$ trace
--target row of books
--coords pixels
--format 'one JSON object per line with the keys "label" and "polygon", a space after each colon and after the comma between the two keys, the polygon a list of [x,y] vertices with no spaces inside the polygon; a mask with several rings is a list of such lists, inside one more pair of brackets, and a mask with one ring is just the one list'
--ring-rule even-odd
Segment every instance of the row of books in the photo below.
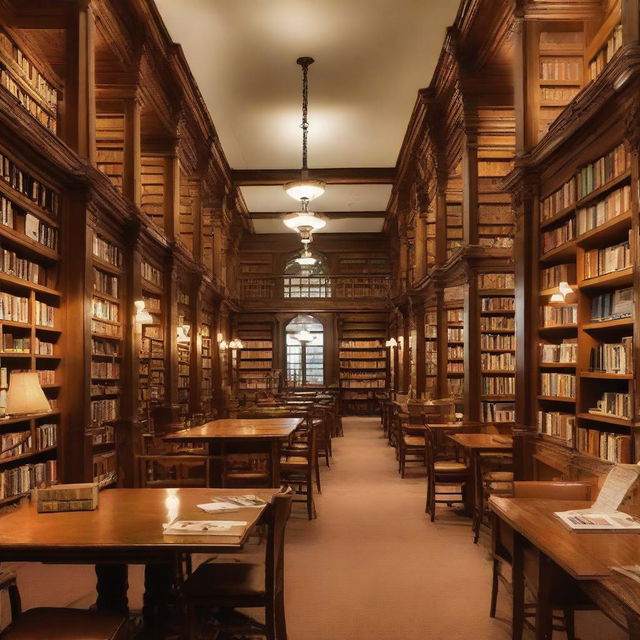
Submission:
{"label": "row of books", "polygon": [[114,381],[108,381],[110,382],[93,383],[90,387],[90,393],[92,397],[111,396],[120,394],[120,386]]}
{"label": "row of books", "polygon": [[340,350],[340,358],[355,358],[363,360],[372,360],[385,359],[386,355],[383,350],[377,351],[356,351]]}
{"label": "row of books", "polygon": [[510,330],[515,331],[515,322],[514,317],[500,316],[481,317],[481,331],[504,330]]}
{"label": "row of books", "polygon": [[464,321],[463,314],[463,309],[448,309],[447,312],[447,323],[461,323]]}
{"label": "row of books", "polygon": [[119,408],[120,402],[118,398],[112,399],[91,400],[91,424],[100,424],[107,421],[112,421],[118,418],[119,414]]}
{"label": "row of books", "polygon": [[93,455],[93,472],[94,482],[97,482],[101,485],[105,485],[115,481],[117,479],[116,462],[116,456],[115,452],[106,452],[104,453]]}
{"label": "row of books", "polygon": [[499,297],[485,297],[481,298],[481,311],[510,311],[515,309],[515,300],[513,296],[503,296]]}
{"label": "row of books", "polygon": [[53,328],[55,325],[55,320],[56,308],[38,300],[34,300],[34,321],[36,325]]}
{"label": "row of books", "polygon": [[551,372],[553,373],[541,373],[540,380],[541,386],[540,391],[541,395],[551,397],[575,398],[576,394],[576,376],[573,374]]}
{"label": "row of books", "polygon": [[45,385],[56,385],[56,370],[47,369],[45,370],[38,370],[37,372],[39,383],[44,386]]}
{"label": "row of books", "polygon": [[503,353],[499,354],[481,353],[481,368],[484,370],[490,370],[515,371],[515,355],[512,353]]}
{"label": "row of books", "polygon": [[633,341],[632,336],[623,337],[620,343],[603,343],[596,346],[591,349],[589,366],[591,371],[618,374],[629,374],[633,372],[633,351],[632,347]]}
{"label": "row of books", "polygon": [[115,430],[113,426],[107,425],[102,425],[101,427],[94,429],[90,431],[92,440],[92,444],[97,445],[114,443],[115,439]]}
{"label": "row of books", "polygon": [[120,337],[120,326],[112,324],[108,324],[97,319],[91,319],[91,332],[98,335],[107,336],[118,338]]}
{"label": "row of books", "polygon": [[592,429],[584,428],[577,428],[576,443],[576,447],[578,451],[613,463],[632,464],[631,451],[631,437],[628,435],[624,435]]}
{"label": "row of books", "polygon": [[92,355],[106,356],[115,357],[119,357],[119,349],[118,344],[108,340],[102,340],[98,338],[92,338]]}
{"label": "row of books", "polygon": [[[363,340],[342,340],[340,343],[340,349],[367,348],[382,348],[383,346],[380,340]],[[268,343],[268,347],[271,348],[271,342],[265,342],[265,347]],[[251,345],[255,348],[260,348],[253,345]]]}
{"label": "row of books", "polygon": [[448,362],[447,368],[447,372],[450,373],[464,373],[464,363],[460,362]]}
{"label": "row of books", "polygon": [[385,388],[385,379],[368,380],[366,381],[360,380],[346,379],[341,381],[340,385],[344,388],[355,389],[364,389]]}
{"label": "row of books", "polygon": [[562,412],[546,411],[538,411],[538,432],[565,442],[571,442],[573,438],[576,420],[574,415]]}
{"label": "row of books", "polygon": [[623,44],[623,34],[622,25],[618,24],[614,29],[604,46],[598,52],[594,58],[589,62],[589,70],[590,80],[595,80],[602,71],[606,65],[613,57],[616,52]]}
{"label": "row of books", "polygon": [[361,369],[386,369],[386,364],[385,360],[346,360],[340,359],[340,366],[344,368]]}
{"label": "row of books", "polygon": [[577,340],[565,340],[559,344],[540,344],[540,359],[542,363],[577,363]]}
{"label": "row of books", "polygon": [[540,285],[543,290],[554,288],[558,286],[561,282],[572,283],[576,283],[576,270],[575,263],[571,264],[562,264],[543,269],[540,272]]}
{"label": "row of books", "polygon": [[464,390],[464,382],[463,378],[459,377],[460,378],[448,378],[448,385],[449,395],[455,397],[462,397]]}
{"label": "row of books", "polygon": [[162,273],[160,269],[158,269],[144,260],[142,260],[141,267],[141,272],[142,278],[150,282],[159,287],[162,286]]}
{"label": "row of books", "polygon": [[481,336],[481,348],[489,350],[511,350],[515,349],[515,337],[510,335],[502,334],[497,334],[483,333]]}
{"label": "row of books", "polygon": [[37,217],[29,213],[25,214],[25,235],[35,241],[55,251],[58,251],[58,230],[50,226],[43,222]]}
{"label": "row of books", "polygon": [[552,306],[546,305],[541,308],[541,322],[543,327],[549,327],[561,325],[571,325],[577,323],[578,315],[578,309],[577,304],[568,304],[570,305]]}
{"label": "row of books", "polygon": [[11,201],[3,196],[0,196],[0,221],[3,225],[8,226],[12,228],[14,227],[14,213],[13,209],[14,205]]}
{"label": "row of books", "polygon": [[57,445],[57,424],[53,423],[47,423],[36,426],[36,446],[39,451],[47,448],[53,447]]}
{"label": "row of books", "polygon": [[611,180],[625,173],[630,167],[630,156],[624,144],[620,144],[611,151],[602,157],[580,169],[578,173],[577,190],[578,199],[585,197]]}
{"label": "row of books", "polygon": [[55,134],[57,129],[56,117],[45,108],[42,105],[39,101],[35,99],[19,84],[16,81],[9,71],[5,68],[0,67],[0,86],[4,87],[10,94],[14,96],[22,107],[28,112],[39,122]]}
{"label": "row of books", "polygon": [[57,483],[57,467],[56,460],[50,460],[42,463],[24,465],[11,469],[0,472],[0,500],[29,493],[32,489],[45,487]]}
{"label": "row of books", "polygon": [[55,217],[58,215],[60,203],[59,194],[54,190],[48,187],[43,184],[30,174],[22,169],[7,156],[0,154],[0,177],[14,189],[51,214]]}
{"label": "row of books", "polygon": [[561,107],[571,102],[580,91],[580,87],[566,86],[549,87],[545,86],[540,89],[539,95],[542,103],[555,103],[552,105],[544,104],[541,106],[556,106]]}
{"label": "row of books", "polygon": [[2,352],[11,353],[30,353],[31,349],[31,337],[19,337],[11,333],[7,332],[2,334]]}
{"label": "row of books", "polygon": [[5,59],[11,60],[18,66],[21,71],[20,77],[28,84],[30,88],[38,94],[49,110],[55,114],[57,109],[58,93],[52,84],[48,82],[38,69],[6,33],[0,32],[0,51]]}
{"label": "row of books", "polygon": [[37,284],[46,286],[47,282],[47,273],[44,267],[37,263],[20,257],[14,252],[7,249],[0,248],[0,271],[8,275]]}
{"label": "row of books", "polygon": [[540,79],[545,80],[576,81],[578,84],[582,78],[582,59],[578,57],[558,57],[542,56],[540,63]]}
{"label": "row of books", "polygon": [[577,212],[577,234],[581,235],[604,224],[606,222],[630,210],[631,202],[631,189],[628,184],[623,187],[615,190],[596,203],[588,206],[579,208]]}
{"label": "row of books", "polygon": [[460,342],[464,340],[464,328],[451,328],[451,327],[447,329],[447,337],[448,341],[456,342]]}
{"label": "row of books", "polygon": [[369,371],[363,371],[363,372],[343,370],[341,373],[341,379],[346,380],[369,380],[386,379],[386,371],[375,372]]}
{"label": "row of books", "polygon": [[119,305],[108,301],[96,298],[92,298],[91,312],[93,317],[98,319],[107,320],[114,322],[118,322],[119,318]]}
{"label": "row of books", "polygon": [[480,236],[478,244],[481,246],[488,248],[506,248],[508,249],[513,248],[513,237],[510,235],[501,236],[489,235],[485,237]]}
{"label": "row of books", "polygon": [[487,273],[478,275],[478,289],[513,289],[515,286],[515,274],[511,273]]}
{"label": "row of books", "polygon": [[122,266],[122,253],[121,249],[98,234],[93,234],[92,249],[93,255],[101,260],[110,264],[118,268]]}
{"label": "row of books", "polygon": [[240,362],[239,367],[241,369],[247,370],[258,369],[271,369],[271,361],[250,361],[244,360]]}
{"label": "row of books", "polygon": [[272,351],[260,350],[261,351],[251,350],[246,350],[241,351],[240,354],[241,360],[264,359],[272,358]]}
{"label": "row of books", "polygon": [[591,320],[595,322],[602,322],[630,317],[633,312],[633,287],[628,287],[597,295],[592,298],[591,305]]}
{"label": "row of books", "polygon": [[602,414],[631,420],[632,416],[632,401],[631,394],[627,393],[611,392],[604,392],[601,397],[597,402],[595,407],[589,409],[588,413],[596,415]]}
{"label": "row of books", "polygon": [[178,291],[177,298],[177,303],[185,306],[189,306],[190,304],[190,298],[189,294],[184,291],[179,289]]}
{"label": "row of books", "polygon": [[546,253],[574,239],[575,237],[576,223],[574,218],[571,218],[561,225],[552,229],[545,231],[541,234],[542,243],[542,254]]}
{"label": "row of books", "polygon": [[448,346],[448,359],[464,359],[464,348],[461,346]]}
{"label": "row of books", "polygon": [[541,201],[541,220],[543,221],[551,218],[561,211],[575,204],[576,198],[576,180],[574,176],[571,179],[563,184],[561,188],[552,193]]}
{"label": "row of books", "polygon": [[120,366],[119,362],[109,361],[91,361],[91,375],[95,378],[118,378],[120,374]]}
{"label": "row of books", "polygon": [[118,284],[118,277],[94,267],[93,271],[94,277],[94,289],[99,293],[105,294],[114,297],[118,297],[118,293],[119,289]]}
{"label": "row of books", "polygon": [[632,266],[631,248],[629,240],[613,246],[585,251],[584,256],[584,275],[585,279],[607,274]]}
{"label": "row of books", "polygon": [[148,312],[158,314],[161,312],[161,299],[156,296],[147,296],[143,296],[143,300],[145,303],[145,308]]}
{"label": "row of books", "polygon": [[482,380],[482,395],[511,395],[515,394],[515,377],[511,376],[489,376],[483,375]]}
{"label": "row of books", "polygon": [[23,431],[21,432],[15,432],[0,435],[0,459],[5,459],[27,454],[32,452],[32,437],[30,431]]}
{"label": "row of books", "polygon": [[515,407],[513,402],[481,402],[481,421],[485,423],[500,422],[515,422]]}
{"label": "row of books", "polygon": [[25,297],[20,297],[5,293],[0,293],[0,320],[6,320],[16,322],[29,323],[29,299]]}

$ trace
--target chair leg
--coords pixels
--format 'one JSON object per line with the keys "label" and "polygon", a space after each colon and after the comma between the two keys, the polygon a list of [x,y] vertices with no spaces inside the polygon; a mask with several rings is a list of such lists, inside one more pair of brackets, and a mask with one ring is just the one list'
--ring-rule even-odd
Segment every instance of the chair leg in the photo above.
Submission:
{"label": "chair leg", "polygon": [[567,638],[567,640],[576,640],[575,635],[575,615],[573,609],[565,609],[563,612],[564,621]]}
{"label": "chair leg", "polygon": [[268,603],[265,608],[265,635],[267,640],[275,640],[277,639],[275,622],[274,609],[273,603]]}
{"label": "chair leg", "polygon": [[317,490],[320,495],[321,493],[321,484],[320,471],[319,464],[316,463],[315,468],[315,475]]}
{"label": "chair leg", "polygon": [[284,600],[284,594],[276,594],[275,601],[274,621],[275,623],[275,634],[276,640],[287,640],[286,622]]}
{"label": "chair leg", "polygon": [[315,515],[315,508],[313,498],[313,482],[310,472],[307,477],[307,503],[308,519],[310,520],[314,519]]}
{"label": "chair leg", "polygon": [[490,614],[490,618],[495,618],[496,614],[497,601],[499,584],[499,561],[496,557],[493,560],[492,589],[491,593]]}
{"label": "chair leg", "polygon": [[435,518],[435,482],[433,479],[429,486],[429,509],[431,522],[434,522]]}

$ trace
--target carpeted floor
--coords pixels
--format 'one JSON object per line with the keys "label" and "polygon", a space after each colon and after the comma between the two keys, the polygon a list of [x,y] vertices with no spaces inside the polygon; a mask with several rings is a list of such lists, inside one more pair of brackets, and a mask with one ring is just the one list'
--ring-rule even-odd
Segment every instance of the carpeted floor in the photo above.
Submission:
{"label": "carpeted floor", "polygon": [[[430,523],[424,513],[425,483],[423,469],[415,467],[410,477],[401,480],[397,473],[393,450],[387,447],[376,419],[346,418],[344,422],[345,438],[334,439],[334,455],[331,469],[322,470],[323,494],[317,498],[318,520],[308,522],[304,505],[297,505],[288,527],[286,553],[286,599],[289,640],[507,640],[510,636],[510,597],[503,593],[499,600],[498,619],[488,617],[491,569],[485,537],[478,546],[472,543],[470,521],[443,507],[435,523]],[[92,603],[94,579],[91,567],[19,566],[19,580],[26,607],[40,604],[85,606]],[[621,640],[627,637],[598,613],[578,614],[578,634],[581,640]],[[133,609],[141,605],[141,568],[130,568],[130,598]]]}

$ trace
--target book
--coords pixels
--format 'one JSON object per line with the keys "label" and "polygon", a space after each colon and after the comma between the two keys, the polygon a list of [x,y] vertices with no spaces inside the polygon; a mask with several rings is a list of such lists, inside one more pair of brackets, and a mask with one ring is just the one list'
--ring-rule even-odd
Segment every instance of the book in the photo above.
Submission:
{"label": "book", "polygon": [[213,536],[236,537],[240,538],[245,532],[248,522],[243,521],[203,520],[181,520],[172,522],[164,527],[163,535],[192,536]]}

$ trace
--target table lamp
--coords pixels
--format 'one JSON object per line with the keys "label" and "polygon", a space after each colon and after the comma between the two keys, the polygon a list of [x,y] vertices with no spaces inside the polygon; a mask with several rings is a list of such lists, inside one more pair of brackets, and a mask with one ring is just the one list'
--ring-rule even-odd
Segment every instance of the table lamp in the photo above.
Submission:
{"label": "table lamp", "polygon": [[6,411],[7,415],[22,415],[43,413],[47,413],[52,410],[39,381],[37,371],[15,371],[10,374],[9,386],[7,394]]}

